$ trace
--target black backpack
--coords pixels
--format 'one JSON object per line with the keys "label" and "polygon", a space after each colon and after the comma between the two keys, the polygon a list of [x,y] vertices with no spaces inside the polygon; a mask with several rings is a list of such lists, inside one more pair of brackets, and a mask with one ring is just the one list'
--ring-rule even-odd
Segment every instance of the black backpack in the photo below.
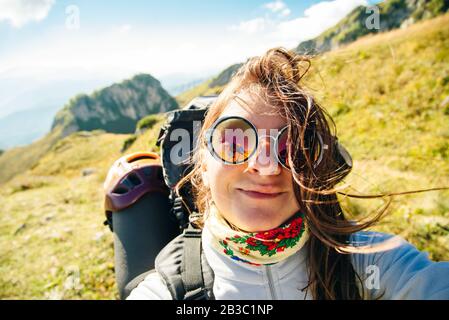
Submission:
{"label": "black backpack", "polygon": [[[118,180],[115,189],[108,191],[117,196],[127,191],[122,188],[131,189],[136,186],[158,186],[154,188],[148,187],[148,192],[135,201],[120,209],[107,211],[105,224],[113,231],[116,281],[120,298],[125,299],[136,286],[149,274],[157,272],[166,285],[174,300],[194,300],[213,299],[212,289],[214,276],[202,252],[201,243],[201,231],[189,222],[189,212],[197,211],[190,193],[190,187],[187,183],[180,191],[180,197],[175,193],[174,188],[178,181],[191,170],[191,165],[189,161],[195,140],[195,131],[200,128],[208,107],[215,100],[216,96],[194,98],[184,109],[168,112],[166,122],[161,128],[157,143],[161,151],[161,164],[157,167],[150,165],[144,175],[136,175],[132,172],[125,172]],[[191,148],[184,149],[181,156],[185,161],[175,164],[170,161],[170,153],[179,142],[173,138],[177,129],[185,129],[188,134]],[[145,160],[143,153],[129,162]],[[156,193],[155,189],[167,189]],[[108,194],[104,200],[108,201]]]}
{"label": "black backpack", "polygon": [[[156,185],[164,185],[167,189],[165,194],[149,193],[119,212],[107,212],[107,222],[114,234],[115,270],[117,283],[121,299],[126,298],[132,290],[149,274],[157,272],[169,290],[173,300],[197,300],[214,299],[212,290],[214,278],[213,271],[206,261],[201,245],[201,231],[189,222],[189,212],[198,212],[192,198],[190,185],[186,183],[177,195],[174,188],[181,178],[191,171],[191,155],[195,145],[197,136],[209,106],[215,101],[216,96],[208,96],[195,98],[183,109],[168,112],[166,122],[161,128],[157,143],[161,151],[161,174],[147,175],[148,183]],[[332,149],[339,168],[348,172],[352,166],[351,156],[335,139],[336,146]],[[179,158],[185,161],[173,163],[170,154],[179,143],[177,129],[184,129],[190,140],[189,148],[180,149]],[[126,176],[122,179],[130,186],[135,181]]]}
{"label": "black backpack", "polygon": [[[148,272],[157,272],[164,282],[172,296],[173,300],[209,300],[214,299],[212,290],[214,278],[213,272],[204,256],[201,244],[201,229],[196,228],[189,220],[189,212],[198,212],[191,194],[190,184],[186,183],[179,191],[179,195],[177,195],[174,188],[181,178],[190,172],[192,164],[191,159],[192,153],[196,144],[198,134],[209,106],[216,100],[217,96],[203,96],[193,100],[181,110],[172,111],[167,114],[167,119],[159,134],[157,145],[160,146],[164,180],[170,191],[169,199],[172,204],[171,216],[176,218],[182,232],[162,249],[155,259],[155,269]],[[172,134],[179,129],[184,129],[188,134],[190,148],[180,150],[179,156],[182,162],[173,164],[170,155],[175,145],[180,142],[176,139],[172,139]]]}

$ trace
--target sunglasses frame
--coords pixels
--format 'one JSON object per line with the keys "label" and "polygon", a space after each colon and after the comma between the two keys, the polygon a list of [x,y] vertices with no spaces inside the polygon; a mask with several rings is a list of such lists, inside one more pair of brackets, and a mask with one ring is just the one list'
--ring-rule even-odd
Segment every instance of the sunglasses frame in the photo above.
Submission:
{"label": "sunglasses frame", "polygon": [[[207,147],[212,156],[217,160],[228,165],[238,165],[242,164],[246,162],[257,152],[259,145],[259,136],[258,131],[254,124],[249,121],[249,120],[239,116],[226,116],[217,119],[210,128],[206,130],[206,141]],[[225,121],[231,119],[236,119],[241,120],[247,124],[255,132],[256,138],[256,145],[253,151],[248,155],[246,159],[236,162],[230,162],[223,159],[218,155],[213,146],[212,139],[213,133],[218,125]],[[327,149],[327,145],[323,145],[323,141],[321,136],[317,131],[317,134],[321,148],[320,149],[320,154],[317,161],[314,165],[314,167],[318,166],[322,159],[324,150]],[[286,126],[281,128],[279,132],[275,138],[275,144],[274,148],[278,151],[279,140],[280,136],[289,128]],[[285,169],[290,170],[290,168],[283,163],[279,158],[278,152],[276,151],[276,159]],[[274,138],[270,135],[264,135],[263,137],[267,136],[271,139]]]}

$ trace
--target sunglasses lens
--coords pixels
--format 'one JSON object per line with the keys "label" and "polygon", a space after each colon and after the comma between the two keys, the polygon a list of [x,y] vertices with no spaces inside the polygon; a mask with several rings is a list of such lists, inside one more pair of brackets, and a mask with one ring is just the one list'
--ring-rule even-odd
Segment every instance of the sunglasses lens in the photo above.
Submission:
{"label": "sunglasses lens", "polygon": [[288,135],[288,130],[283,130],[278,139],[277,146],[277,150],[278,158],[282,165],[288,168],[289,167],[288,158],[288,147],[287,143]]}
{"label": "sunglasses lens", "polygon": [[213,129],[211,139],[212,152],[221,159],[226,162],[236,164],[246,161],[255,150],[257,146],[257,135],[255,130],[248,122],[243,119],[237,118],[229,118],[218,123]]}

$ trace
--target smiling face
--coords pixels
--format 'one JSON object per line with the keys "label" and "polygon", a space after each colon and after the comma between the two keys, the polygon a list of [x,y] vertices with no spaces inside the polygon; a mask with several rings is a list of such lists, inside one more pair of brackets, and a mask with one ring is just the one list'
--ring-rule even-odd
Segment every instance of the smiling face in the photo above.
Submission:
{"label": "smiling face", "polygon": [[[203,171],[203,181],[206,187],[210,188],[212,199],[220,212],[229,222],[241,229],[250,232],[268,230],[279,226],[299,210],[299,206],[293,191],[293,179],[290,171],[277,162],[276,155],[270,151],[274,140],[267,137],[262,137],[257,151],[247,162],[236,165],[226,164],[215,158],[206,149]],[[237,116],[247,119],[257,128],[259,135],[263,132],[270,136],[270,129],[278,131],[287,125],[286,120],[276,113],[274,109],[259,98],[243,93],[239,95],[247,104],[240,103],[234,98],[220,115],[220,117]]]}

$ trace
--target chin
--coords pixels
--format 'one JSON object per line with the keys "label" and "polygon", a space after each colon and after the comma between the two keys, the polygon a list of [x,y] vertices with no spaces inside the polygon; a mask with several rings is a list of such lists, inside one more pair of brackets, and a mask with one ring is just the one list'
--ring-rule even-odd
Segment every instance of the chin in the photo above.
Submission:
{"label": "chin", "polygon": [[259,210],[253,208],[253,209],[243,211],[238,214],[237,223],[234,223],[236,226],[248,232],[266,231],[278,227],[283,221],[275,221],[279,219],[273,219],[274,213],[269,213],[265,214]]}

